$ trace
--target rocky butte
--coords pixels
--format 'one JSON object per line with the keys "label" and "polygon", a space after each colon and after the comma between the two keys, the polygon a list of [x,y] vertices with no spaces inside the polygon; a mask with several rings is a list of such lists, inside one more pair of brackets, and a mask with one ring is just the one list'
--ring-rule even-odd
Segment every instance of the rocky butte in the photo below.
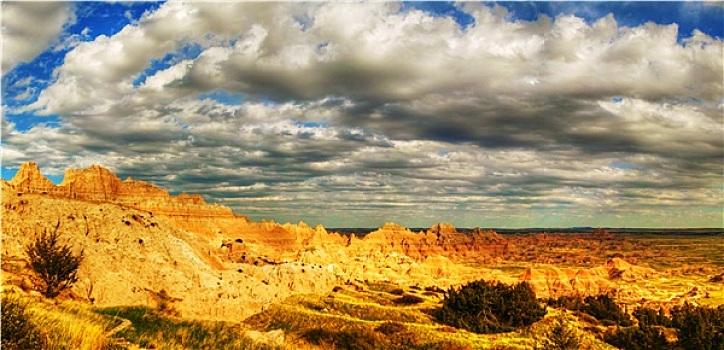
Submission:
{"label": "rocky butte", "polygon": [[30,291],[36,284],[28,270],[24,248],[40,233],[57,230],[70,245],[84,252],[85,258],[79,272],[79,282],[74,285],[68,296],[103,306],[140,304],[156,305],[160,295],[173,297],[176,308],[186,317],[227,320],[237,320],[258,312],[271,303],[297,293],[327,293],[335,286],[356,281],[390,281],[403,285],[447,287],[482,278],[508,282],[529,281],[541,297],[572,293],[589,294],[612,290],[625,282],[654,276],[654,272],[616,260],[588,269],[558,269],[547,265],[530,267],[522,273],[511,274],[481,266],[483,262],[499,263],[516,256],[518,249],[512,240],[489,230],[476,229],[469,233],[461,233],[449,223],[437,224],[422,232],[415,232],[391,222],[362,237],[327,231],[322,225],[311,227],[305,223],[279,224],[272,221],[253,222],[222,205],[209,204],[199,195],[182,194],[175,196],[153,184],[130,179],[121,180],[109,170],[97,165],[84,169],[70,169],[57,187],[42,174],[37,164],[30,162],[22,165],[13,179],[2,182],[2,237],[3,285]]}

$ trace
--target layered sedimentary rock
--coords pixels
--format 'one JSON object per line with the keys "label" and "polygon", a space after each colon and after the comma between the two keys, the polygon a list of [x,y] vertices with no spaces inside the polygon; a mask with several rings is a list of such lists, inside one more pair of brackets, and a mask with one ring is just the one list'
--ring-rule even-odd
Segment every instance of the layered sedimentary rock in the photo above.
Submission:
{"label": "layered sedimentary rock", "polygon": [[20,169],[13,179],[8,182],[10,189],[20,194],[25,193],[31,194],[35,193],[46,194],[73,199],[79,199],[100,202],[111,202],[121,204],[125,206],[166,216],[234,217],[233,212],[227,207],[214,204],[209,206],[200,195],[182,194],[178,196],[171,196],[167,190],[159,188],[152,184],[142,181],[133,180],[129,178],[123,181],[107,169],[97,165],[93,165],[87,169],[67,169],[62,182],[56,186],[41,173],[37,163],[29,162],[21,165]]}
{"label": "layered sedimentary rock", "polygon": [[512,248],[504,238],[492,231],[485,231],[477,228],[470,234],[461,233],[449,223],[440,223],[433,226],[425,232],[415,233],[406,228],[393,223],[387,223],[378,230],[374,231],[360,239],[355,237],[350,240],[350,249],[359,254],[378,252],[397,253],[406,255],[416,260],[420,260],[430,256],[439,255],[446,256],[456,261],[463,261],[472,256],[479,258],[483,256],[494,256]]}
{"label": "layered sedimentary rock", "polygon": [[210,250],[209,241],[206,237],[179,228],[169,219],[112,203],[97,203],[89,201],[70,200],[61,197],[36,195],[6,196],[3,191],[2,232],[3,283],[21,280],[20,287],[32,288],[32,283],[22,283],[23,276],[17,276],[20,270],[7,271],[5,262],[18,262],[17,267],[28,263],[24,249],[39,233],[57,230],[63,242],[77,251],[83,251],[84,258],[78,273],[78,282],[71,287],[75,298],[91,301],[97,306],[128,305],[154,305],[156,295],[162,292],[177,300],[173,305],[183,316],[236,321],[257,312],[270,303],[281,300],[294,293],[324,293],[340,283],[335,275],[324,269],[312,269],[302,272],[298,263],[266,265],[230,264],[220,261]]}
{"label": "layered sedimentary rock", "polygon": [[614,258],[607,261],[604,265],[586,269],[574,269],[568,268],[560,269],[553,266],[535,267],[529,267],[518,279],[530,283],[536,293],[540,297],[555,297],[572,294],[585,295],[592,295],[611,292],[617,290],[616,281],[634,282],[638,280],[651,278],[655,275],[655,271],[651,269],[633,265],[619,258]]}
{"label": "layered sedimentary rock", "polygon": [[54,191],[56,186],[51,181],[41,174],[40,170],[37,164],[33,162],[29,162],[22,164],[15,176],[8,182],[3,182],[9,186],[7,189],[11,191],[15,189],[20,193],[49,193]]}

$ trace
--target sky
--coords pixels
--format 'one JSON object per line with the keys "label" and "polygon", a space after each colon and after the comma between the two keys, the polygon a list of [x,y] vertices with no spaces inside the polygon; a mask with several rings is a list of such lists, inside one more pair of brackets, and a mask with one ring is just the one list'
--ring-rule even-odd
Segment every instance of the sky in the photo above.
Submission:
{"label": "sky", "polygon": [[223,204],[254,220],[319,223],[329,227],[377,227],[390,221],[410,227],[426,227],[445,220],[459,227],[724,227],[724,7],[722,2],[305,2],[2,2],[2,177],[9,180],[23,162],[35,161],[52,181],[61,182],[64,170],[99,164],[124,177],[145,180],[171,190],[202,194],[208,202]]}

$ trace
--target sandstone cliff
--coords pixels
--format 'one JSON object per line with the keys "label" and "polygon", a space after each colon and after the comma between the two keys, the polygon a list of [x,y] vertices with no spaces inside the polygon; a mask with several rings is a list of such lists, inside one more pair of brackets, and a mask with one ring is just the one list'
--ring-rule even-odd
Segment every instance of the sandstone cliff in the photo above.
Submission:
{"label": "sandstone cliff", "polygon": [[[24,248],[37,234],[57,228],[62,238],[78,250],[84,250],[84,257],[79,273],[79,281],[71,288],[76,298],[91,300],[98,306],[141,304],[154,305],[156,293],[163,291],[172,297],[181,299],[174,305],[184,316],[215,319],[238,320],[257,312],[266,305],[295,293],[324,293],[339,283],[337,277],[325,269],[315,269],[300,273],[301,267],[296,263],[269,265],[232,264],[220,261],[209,248],[208,240],[196,234],[176,227],[174,223],[146,212],[109,203],[95,203],[38,195],[3,196],[2,245],[2,262],[26,263]],[[14,276],[2,266],[4,283]]]}
{"label": "sandstone cliff", "polygon": [[[252,222],[223,206],[207,204],[201,196],[182,194],[174,197],[166,190],[145,182],[129,179],[122,181],[109,170],[99,166],[78,170],[68,170],[62,182],[56,186],[41,174],[37,164],[26,162],[10,182],[1,181],[3,198],[2,217],[3,259],[24,262],[23,248],[36,234],[56,227],[75,246],[85,251],[87,258],[82,267],[81,280],[73,289],[76,295],[92,298],[97,305],[154,304],[154,294],[162,291],[180,300],[177,307],[186,315],[206,318],[237,319],[258,311],[267,304],[297,292],[324,292],[345,281],[386,280],[401,284],[446,287],[482,278],[510,283],[522,280],[529,281],[541,297],[571,293],[593,294],[610,290],[618,284],[649,277],[649,271],[616,259],[591,269],[559,269],[549,266],[531,268],[519,276],[481,267],[480,263],[491,262],[502,263],[506,257],[515,256],[517,249],[510,239],[489,230],[476,229],[468,233],[460,232],[449,223],[440,223],[418,233],[393,223],[387,223],[375,231],[361,237],[330,232],[320,225],[312,227],[303,222],[280,224],[270,221]],[[520,245],[531,243],[544,247],[557,248],[557,239],[546,234],[519,239]]]}
{"label": "sandstone cliff", "polygon": [[423,260],[428,257],[438,255],[443,255],[455,261],[461,262],[472,259],[479,260],[496,256],[513,248],[503,237],[492,231],[485,231],[477,228],[470,234],[461,233],[449,223],[440,223],[433,226],[425,232],[414,233],[408,229],[393,223],[387,223],[378,230],[374,231],[360,239],[354,238],[350,240],[350,249],[358,255],[367,253],[378,252],[389,253],[393,252],[406,255],[416,260]]}

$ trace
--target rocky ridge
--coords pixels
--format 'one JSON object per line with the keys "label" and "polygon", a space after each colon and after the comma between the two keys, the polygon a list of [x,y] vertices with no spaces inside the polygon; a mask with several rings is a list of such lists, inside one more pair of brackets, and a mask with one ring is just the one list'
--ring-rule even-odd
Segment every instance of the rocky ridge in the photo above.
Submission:
{"label": "rocky ridge", "polygon": [[[83,249],[87,257],[82,266],[81,281],[73,287],[72,294],[101,306],[129,304],[154,304],[160,291],[179,300],[176,307],[186,316],[217,319],[236,320],[257,312],[270,303],[295,293],[322,293],[343,282],[388,280],[399,284],[447,287],[482,278],[510,283],[528,280],[541,297],[568,294],[593,294],[614,290],[619,283],[649,277],[653,272],[614,258],[604,265],[588,269],[560,269],[546,264],[528,269],[518,276],[487,268],[467,266],[465,262],[500,262],[518,249],[510,240],[492,231],[477,228],[470,233],[461,233],[450,223],[440,223],[418,233],[393,223],[387,223],[375,231],[361,237],[330,232],[320,225],[312,227],[303,222],[296,224],[279,224],[272,221],[253,222],[223,206],[206,203],[201,196],[182,194],[174,197],[166,190],[145,182],[129,179],[122,181],[107,169],[99,166],[67,171],[63,181],[57,186],[44,177],[35,163],[25,163],[11,181],[2,181],[2,261],[24,262],[23,248],[39,233],[56,229],[78,249]],[[3,263],[3,279],[30,289],[32,284],[17,273],[7,270]],[[549,236],[533,236],[543,244],[551,245]]]}

